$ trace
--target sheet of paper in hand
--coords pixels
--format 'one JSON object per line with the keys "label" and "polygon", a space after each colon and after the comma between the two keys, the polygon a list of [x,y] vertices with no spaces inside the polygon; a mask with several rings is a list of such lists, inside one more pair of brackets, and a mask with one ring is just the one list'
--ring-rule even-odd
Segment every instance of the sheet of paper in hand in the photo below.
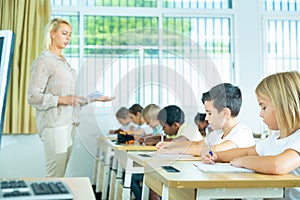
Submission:
{"label": "sheet of paper in hand", "polygon": [[99,98],[99,97],[103,96],[103,92],[99,91],[97,91],[97,90],[93,92],[88,95],[88,97],[90,100]]}

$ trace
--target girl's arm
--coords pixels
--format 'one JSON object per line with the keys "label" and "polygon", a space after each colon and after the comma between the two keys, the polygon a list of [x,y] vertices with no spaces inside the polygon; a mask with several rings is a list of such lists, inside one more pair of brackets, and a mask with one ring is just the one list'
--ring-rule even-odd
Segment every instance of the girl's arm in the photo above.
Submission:
{"label": "girl's arm", "polygon": [[257,172],[268,174],[286,174],[298,167],[300,166],[300,157],[298,152],[294,150],[290,149],[289,149],[278,155],[274,156],[252,156],[238,157],[232,160],[230,163],[235,166],[239,167],[243,167],[251,169]]}

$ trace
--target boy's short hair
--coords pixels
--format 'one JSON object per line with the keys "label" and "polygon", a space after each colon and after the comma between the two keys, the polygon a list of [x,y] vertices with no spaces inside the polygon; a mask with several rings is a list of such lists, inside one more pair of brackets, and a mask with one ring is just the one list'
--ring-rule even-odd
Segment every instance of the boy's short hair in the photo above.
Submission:
{"label": "boy's short hair", "polygon": [[229,83],[222,83],[213,87],[209,92],[209,95],[212,102],[213,100],[213,106],[220,112],[225,108],[229,108],[231,111],[231,117],[235,117],[239,114],[242,103],[242,96],[241,91],[238,87],[233,85]]}
{"label": "boy's short hair", "polygon": [[119,119],[126,119],[128,116],[129,112],[128,108],[124,107],[123,107],[119,108],[119,109],[116,113],[116,118]]}
{"label": "boy's short hair", "polygon": [[142,114],[143,118],[146,118],[151,120],[153,119],[157,119],[157,116],[160,110],[160,107],[158,105],[154,104],[150,104],[148,105],[142,110]]}
{"label": "boy's short hair", "polygon": [[139,104],[133,104],[129,109],[129,113],[136,115],[138,112],[142,113],[143,107]]}
{"label": "boy's short hair", "polygon": [[206,113],[200,113],[198,112],[195,117],[194,119],[195,123],[197,122],[201,122],[205,121]]}
{"label": "boy's short hair", "polygon": [[183,124],[185,121],[185,117],[184,113],[178,106],[174,105],[170,105],[165,107],[159,112],[157,117],[160,122],[168,124],[170,126],[171,126],[175,123]]}
{"label": "boy's short hair", "polygon": [[208,91],[204,93],[203,92],[201,100],[204,105],[205,101],[211,101],[211,99],[209,91]]}

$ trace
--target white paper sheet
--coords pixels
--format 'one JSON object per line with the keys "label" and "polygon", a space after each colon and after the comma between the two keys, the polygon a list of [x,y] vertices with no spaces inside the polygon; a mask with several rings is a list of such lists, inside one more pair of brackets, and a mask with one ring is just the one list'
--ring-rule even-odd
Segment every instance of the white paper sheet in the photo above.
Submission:
{"label": "white paper sheet", "polygon": [[219,163],[211,164],[197,163],[193,163],[193,165],[203,172],[247,172],[247,173],[251,172],[253,173],[255,171],[245,168],[241,168],[233,166],[228,163]]}

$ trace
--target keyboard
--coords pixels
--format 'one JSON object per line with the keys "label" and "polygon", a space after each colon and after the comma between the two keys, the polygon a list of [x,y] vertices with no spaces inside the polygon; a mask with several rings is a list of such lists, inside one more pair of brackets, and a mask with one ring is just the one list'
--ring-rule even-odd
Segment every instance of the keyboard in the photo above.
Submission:
{"label": "keyboard", "polygon": [[58,200],[56,199],[63,200],[73,200],[73,195],[71,191],[66,184],[59,180],[0,180],[0,199],[3,200]]}

